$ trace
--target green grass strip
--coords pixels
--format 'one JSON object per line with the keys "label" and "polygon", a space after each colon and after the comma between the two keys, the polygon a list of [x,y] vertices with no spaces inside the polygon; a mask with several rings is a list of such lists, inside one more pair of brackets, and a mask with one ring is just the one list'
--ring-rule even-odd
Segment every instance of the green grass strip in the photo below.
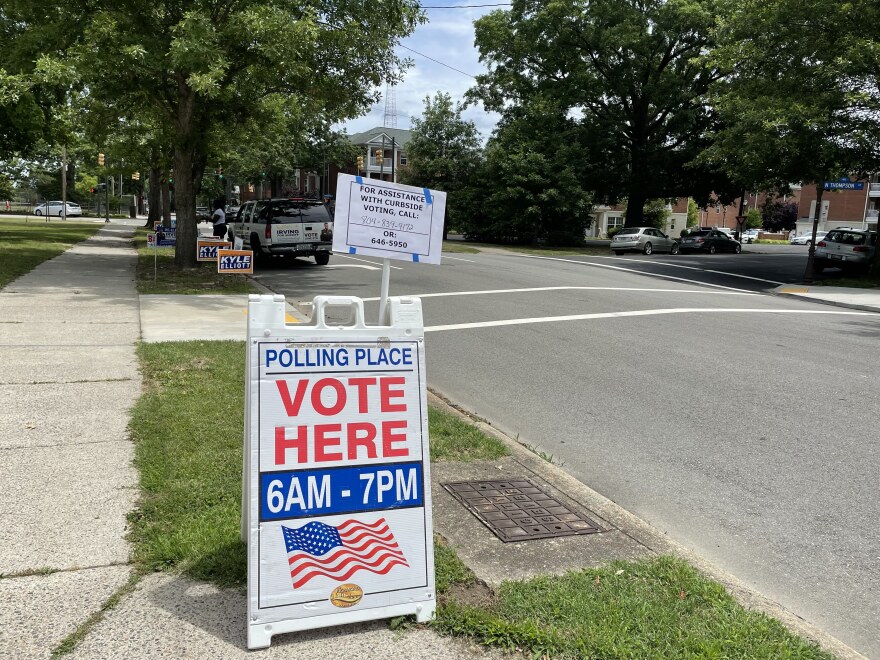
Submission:
{"label": "green grass strip", "polygon": [[89,238],[102,228],[101,224],[53,220],[48,222],[43,218],[26,221],[22,219],[0,218],[0,288],[4,287],[12,281],[34,269],[38,265],[61,254],[73,245]]}
{"label": "green grass strip", "polygon": [[217,274],[217,262],[200,262],[196,268],[181,268],[174,263],[175,247],[147,248],[147,234],[152,232],[143,226],[136,231],[134,242],[138,255],[138,262],[136,272],[136,284],[138,292],[142,294],[175,294],[186,295],[209,294],[245,294],[258,292],[250,279],[243,275],[232,274],[226,275]]}
{"label": "green grass strip", "polygon": [[[441,538],[435,541],[435,567],[440,606],[435,628],[441,632],[469,637],[485,645],[524,650],[533,657],[580,658],[830,658],[813,645],[789,633],[781,624],[762,614],[745,610],[719,584],[707,579],[678,558],[662,557],[636,562],[615,562],[604,568],[571,572],[564,576],[505,583],[493,596]],[[226,587],[246,584],[246,548],[239,540],[244,393],[244,342],[198,342],[143,344],[138,349],[146,390],[134,409],[131,425],[142,489],[141,505],[130,517],[135,564],[142,570],[173,570]],[[429,416],[432,460],[491,460],[506,454],[506,448],[457,416],[431,408]]]}
{"label": "green grass strip", "polygon": [[634,562],[616,561],[603,568],[571,572],[561,577],[550,576],[503,584],[490,607],[478,607],[453,600],[442,603],[435,628],[446,633],[466,636],[488,645],[510,650],[523,649],[534,657],[571,658],[748,658],[773,660],[782,658],[831,659],[830,655],[786,630],[780,623],[761,613],[745,610],[719,584],[702,576],[684,561],[673,557],[660,557]]}

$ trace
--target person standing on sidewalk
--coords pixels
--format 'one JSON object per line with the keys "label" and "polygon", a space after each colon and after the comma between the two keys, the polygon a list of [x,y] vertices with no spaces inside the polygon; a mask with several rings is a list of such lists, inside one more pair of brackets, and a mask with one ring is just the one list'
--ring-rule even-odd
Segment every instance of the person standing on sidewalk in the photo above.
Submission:
{"label": "person standing on sidewalk", "polygon": [[211,217],[213,224],[213,236],[216,237],[223,238],[226,236],[227,228],[226,218],[224,208],[224,200],[220,199],[216,199],[213,204],[214,209]]}

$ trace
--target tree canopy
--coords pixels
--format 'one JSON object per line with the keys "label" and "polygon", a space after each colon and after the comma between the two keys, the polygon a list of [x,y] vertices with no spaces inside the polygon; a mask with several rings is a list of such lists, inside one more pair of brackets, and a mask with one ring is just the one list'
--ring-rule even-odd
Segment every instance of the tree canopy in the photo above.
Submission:
{"label": "tree canopy", "polygon": [[509,11],[495,11],[476,21],[476,43],[490,73],[477,77],[478,85],[469,92],[471,100],[480,100],[487,108],[506,114],[551,105],[575,122],[580,150],[579,159],[589,164],[584,185],[606,204],[627,198],[627,226],[643,224],[643,208],[646,200],[694,196],[706,200],[711,192],[725,193],[730,185],[721,171],[697,162],[696,158],[706,147],[717,117],[707,103],[708,88],[719,76],[718,70],[697,59],[713,46],[712,30],[718,12],[714,0],[592,0],[564,0],[548,3],[537,0],[514,0]]}

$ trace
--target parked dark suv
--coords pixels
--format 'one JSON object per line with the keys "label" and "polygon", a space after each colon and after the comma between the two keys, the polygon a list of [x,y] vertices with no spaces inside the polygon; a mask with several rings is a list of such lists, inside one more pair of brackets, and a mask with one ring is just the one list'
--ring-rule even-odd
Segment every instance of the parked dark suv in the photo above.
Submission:
{"label": "parked dark suv", "polygon": [[313,256],[317,265],[326,265],[329,261],[332,243],[333,219],[327,206],[318,202],[296,198],[274,198],[276,199],[249,201],[240,207],[234,219],[229,222],[229,239],[241,238],[245,248],[253,250],[255,259],[276,255],[297,257],[302,256]]}

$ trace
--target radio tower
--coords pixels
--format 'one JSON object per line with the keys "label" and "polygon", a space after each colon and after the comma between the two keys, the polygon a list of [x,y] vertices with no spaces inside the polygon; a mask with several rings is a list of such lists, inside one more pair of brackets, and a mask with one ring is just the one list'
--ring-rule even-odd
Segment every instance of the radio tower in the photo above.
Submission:
{"label": "radio tower", "polygon": [[396,86],[390,82],[386,84],[384,119],[383,126],[387,128],[397,128],[396,92]]}

